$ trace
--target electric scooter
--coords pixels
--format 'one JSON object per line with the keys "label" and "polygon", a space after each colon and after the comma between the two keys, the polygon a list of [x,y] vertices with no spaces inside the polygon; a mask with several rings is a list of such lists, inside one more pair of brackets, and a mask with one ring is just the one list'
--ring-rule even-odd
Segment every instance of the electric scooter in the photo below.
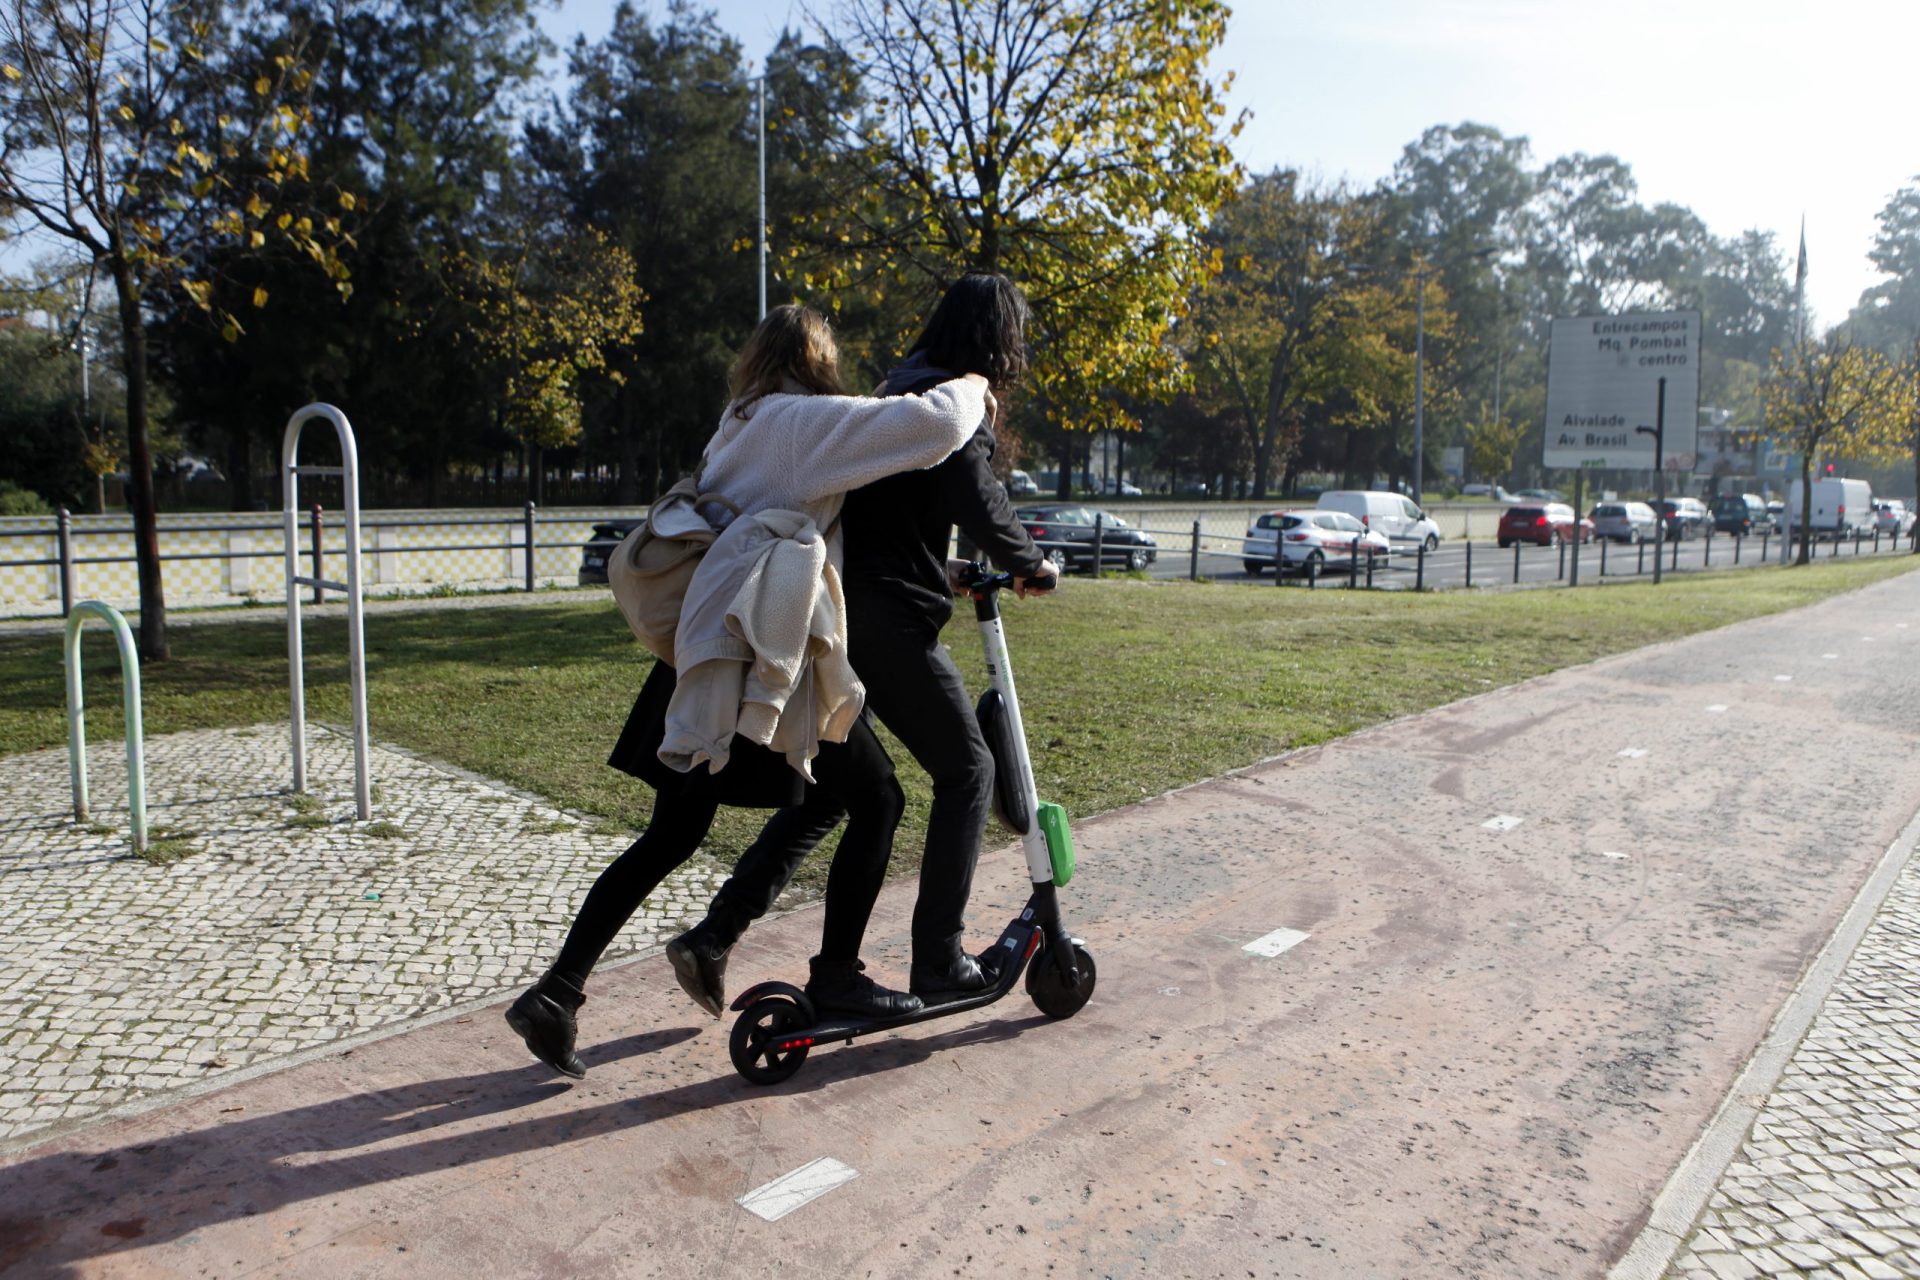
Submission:
{"label": "electric scooter", "polygon": [[962,573],[959,584],[970,593],[983,639],[990,684],[975,711],[995,763],[994,807],[1001,820],[1021,836],[1033,890],[1023,912],[1008,924],[995,945],[978,959],[993,980],[987,988],[931,1002],[914,1014],[875,1020],[837,1015],[821,1020],[803,989],[780,980],[760,983],[742,992],[730,1006],[739,1013],[728,1043],[733,1066],[751,1083],[771,1086],[796,1074],[813,1048],[973,1010],[999,1001],[1024,975],[1027,993],[1041,1013],[1056,1020],[1073,1016],[1089,1001],[1096,983],[1095,963],[1081,940],[1068,936],[1061,920],[1056,890],[1070,881],[1075,867],[1071,831],[1062,807],[1038,800],[1000,613],[998,593],[1013,586],[1013,576],[975,562]]}

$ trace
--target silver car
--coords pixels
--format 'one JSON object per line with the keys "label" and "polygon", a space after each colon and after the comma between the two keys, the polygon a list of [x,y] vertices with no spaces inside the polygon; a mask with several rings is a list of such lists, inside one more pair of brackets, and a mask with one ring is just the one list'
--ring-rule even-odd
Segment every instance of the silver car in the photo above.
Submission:
{"label": "silver car", "polygon": [[1640,502],[1605,502],[1594,506],[1591,515],[1595,537],[1632,544],[1653,541],[1656,535],[1657,517],[1651,506]]}

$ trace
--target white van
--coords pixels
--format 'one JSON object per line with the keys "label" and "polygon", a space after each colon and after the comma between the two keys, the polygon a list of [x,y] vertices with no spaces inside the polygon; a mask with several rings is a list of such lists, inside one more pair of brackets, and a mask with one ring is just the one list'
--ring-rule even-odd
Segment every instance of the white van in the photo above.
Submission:
{"label": "white van", "polygon": [[1380,491],[1336,491],[1321,493],[1317,505],[1319,509],[1342,512],[1358,519],[1371,530],[1385,535],[1395,551],[1411,552],[1423,547],[1430,552],[1436,549],[1440,540],[1437,524],[1409,499],[1395,493]]}
{"label": "white van", "polygon": [[[1856,531],[1871,537],[1876,516],[1869,482],[1853,479],[1816,479],[1811,484],[1812,515],[1808,523],[1816,537],[1851,537]],[[1787,521],[1789,529],[1797,533],[1801,525],[1802,483],[1796,479],[1787,484]]]}

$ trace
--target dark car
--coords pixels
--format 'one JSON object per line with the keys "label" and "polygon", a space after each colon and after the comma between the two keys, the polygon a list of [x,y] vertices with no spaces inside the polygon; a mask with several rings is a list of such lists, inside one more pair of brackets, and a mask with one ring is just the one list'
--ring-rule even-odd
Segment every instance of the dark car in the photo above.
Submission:
{"label": "dark car", "polygon": [[1713,523],[1713,518],[1706,505],[1698,499],[1683,497],[1658,501],[1653,504],[1665,527],[1665,537],[1669,540],[1680,540],[1704,535]]}
{"label": "dark car", "polygon": [[1498,546],[1505,548],[1519,542],[1547,545],[1574,541],[1585,542],[1591,539],[1594,522],[1577,516],[1570,506],[1557,503],[1514,505],[1503,512],[1497,530]]}
{"label": "dark car", "polygon": [[1763,499],[1753,494],[1730,494],[1714,497],[1712,507],[1713,526],[1717,531],[1741,535],[1772,530],[1772,518]]}
{"label": "dark car", "polygon": [[608,520],[594,524],[588,543],[584,544],[583,557],[578,576],[579,585],[607,584],[608,580],[606,569],[608,557],[621,540],[643,521],[638,518]]}
{"label": "dark car", "polygon": [[1099,523],[1101,564],[1143,570],[1157,558],[1157,544],[1153,538],[1110,513],[1073,504],[1018,508],[1015,514],[1047,557],[1063,570],[1092,570],[1097,517]]}

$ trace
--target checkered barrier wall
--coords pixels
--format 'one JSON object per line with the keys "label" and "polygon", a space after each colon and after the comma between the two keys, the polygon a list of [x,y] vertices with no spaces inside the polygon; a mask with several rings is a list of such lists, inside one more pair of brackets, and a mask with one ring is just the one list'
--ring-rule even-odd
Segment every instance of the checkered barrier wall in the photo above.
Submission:
{"label": "checkered barrier wall", "polygon": [[[447,585],[516,585],[524,582],[526,530],[523,510],[412,512],[367,511],[362,514],[362,576],[366,588]],[[168,600],[176,604],[215,603],[235,599],[279,600],[284,598],[283,532],[270,514],[162,516],[159,541]],[[76,599],[100,598],[120,605],[138,600],[137,572],[134,563],[86,563],[92,559],[131,557],[133,548],[125,517],[74,517],[72,531]],[[541,513],[534,526],[536,581],[570,583],[576,580],[583,547],[598,520],[639,515],[640,510],[607,508]],[[0,610],[58,605],[58,565],[0,565]],[[0,529],[16,529],[27,535],[0,538],[0,561],[54,560],[58,537],[46,518],[0,519]],[[322,516],[322,578],[345,581],[345,517],[328,511]],[[299,573],[313,574],[311,524],[303,517],[298,528]]]}

